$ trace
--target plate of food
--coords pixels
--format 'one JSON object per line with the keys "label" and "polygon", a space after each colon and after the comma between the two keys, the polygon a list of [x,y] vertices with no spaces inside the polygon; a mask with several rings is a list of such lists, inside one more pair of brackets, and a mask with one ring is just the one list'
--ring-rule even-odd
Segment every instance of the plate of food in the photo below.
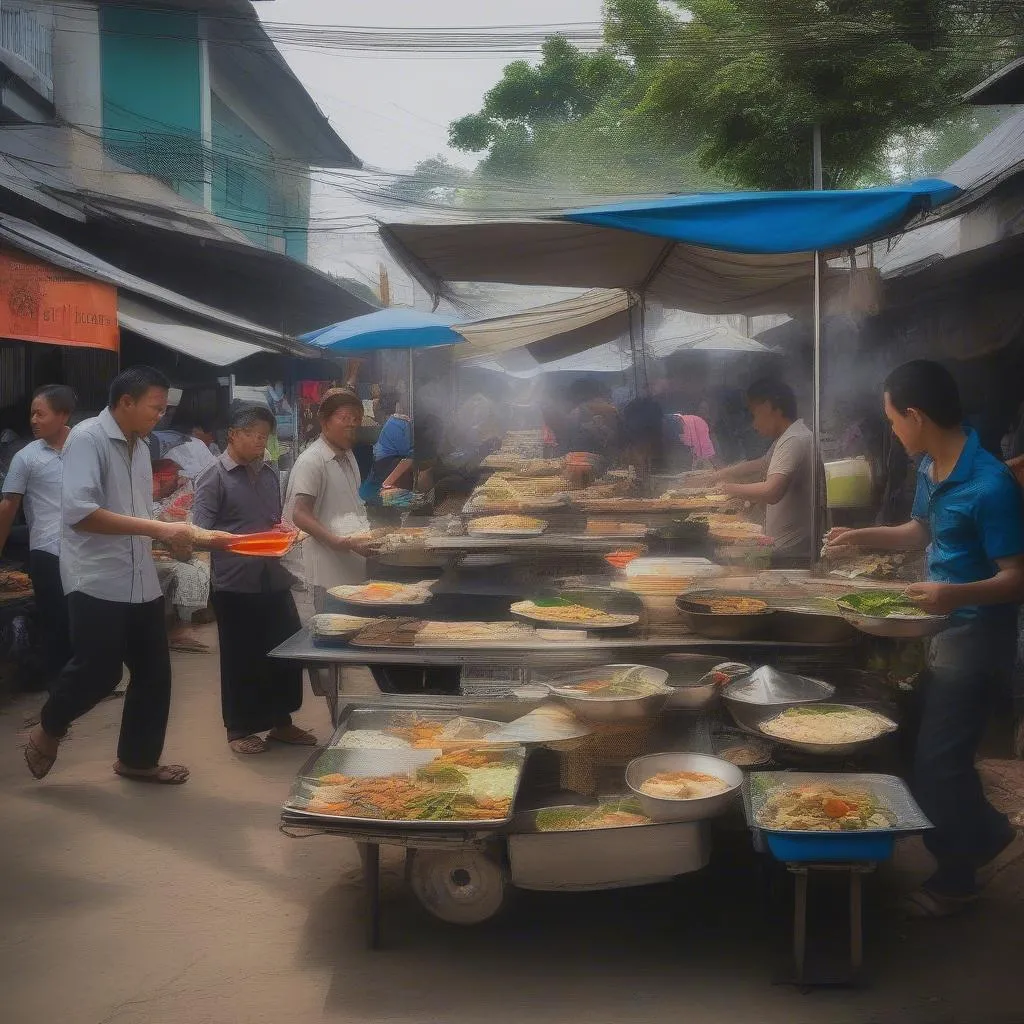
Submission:
{"label": "plate of food", "polygon": [[635,625],[641,620],[639,615],[613,613],[578,603],[566,598],[554,597],[523,601],[512,604],[510,610],[512,614],[521,619],[565,628],[584,629],[589,630],[623,628]]}
{"label": "plate of food", "polygon": [[866,589],[847,594],[837,600],[837,607],[843,618],[860,631],[875,636],[908,639],[925,637],[941,631],[949,623],[949,616],[931,615],[923,611],[900,591],[877,589]]}
{"label": "plate of food", "polygon": [[545,521],[530,516],[511,514],[475,518],[467,524],[467,533],[471,536],[494,537],[534,537],[542,535],[548,526]]}
{"label": "plate of food", "polygon": [[348,604],[370,606],[406,606],[425,604],[432,596],[430,589],[431,581],[412,584],[404,584],[388,581],[371,581],[364,584],[339,586],[328,591],[330,596]]}
{"label": "plate of food", "polygon": [[772,610],[765,600],[746,594],[707,590],[687,592],[676,598],[676,606],[695,632],[714,639],[752,639],[767,629]]}
{"label": "plate of food", "polygon": [[843,756],[854,752],[897,730],[896,723],[875,711],[850,705],[820,703],[791,707],[773,717],[760,722],[757,731],[773,741],[808,753],[832,756]]}
{"label": "plate of food", "polygon": [[312,616],[309,622],[310,631],[314,639],[323,639],[327,640],[342,639],[353,636],[374,620],[368,617],[339,614],[320,613]]}

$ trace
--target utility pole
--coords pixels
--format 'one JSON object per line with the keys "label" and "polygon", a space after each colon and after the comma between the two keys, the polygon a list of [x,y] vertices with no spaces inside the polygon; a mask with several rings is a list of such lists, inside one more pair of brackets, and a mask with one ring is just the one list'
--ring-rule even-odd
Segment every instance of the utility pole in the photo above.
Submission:
{"label": "utility pole", "polygon": [[[814,295],[813,300],[813,351],[812,448],[811,489],[813,545],[820,545],[823,536],[822,521],[823,510],[819,503],[819,493],[822,473],[820,448],[821,426],[821,372],[823,257],[819,249],[814,251],[813,258]],[[813,189],[823,190],[822,137],[820,122],[813,126],[812,149],[812,167]],[[816,546],[812,551],[812,559],[817,553]]]}

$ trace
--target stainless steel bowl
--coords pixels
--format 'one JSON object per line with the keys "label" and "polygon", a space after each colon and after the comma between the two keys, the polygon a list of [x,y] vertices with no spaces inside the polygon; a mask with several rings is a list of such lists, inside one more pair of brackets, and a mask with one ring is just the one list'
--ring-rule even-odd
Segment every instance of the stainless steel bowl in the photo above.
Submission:
{"label": "stainless steel bowl", "polygon": [[[672,694],[672,689],[665,684],[669,674],[663,669],[627,664],[616,664],[561,674],[545,681],[554,695],[582,719],[595,722],[609,722],[632,721],[650,718],[658,714]],[[566,691],[563,687],[592,680],[609,678],[619,672],[634,668],[644,670],[638,677],[644,682],[655,684],[663,689],[659,692],[641,697],[588,697]]]}
{"label": "stainless steel bowl", "polygon": [[[763,719],[758,728],[759,733],[771,742],[807,753],[831,757],[845,756],[863,749],[897,730],[897,724],[879,713],[872,711],[871,713],[882,719],[886,726],[877,734],[868,739],[850,742],[826,743],[802,742],[773,735],[764,731],[764,725],[774,717]],[[823,704],[819,706],[834,709],[841,709],[860,712],[865,712],[869,710],[852,705],[838,704]],[[805,704],[805,709],[816,706]],[[777,714],[784,713],[782,709]]]}
{"label": "stainless steel bowl", "polygon": [[705,676],[716,666],[722,663],[722,657],[715,655],[680,654],[667,657],[664,661],[669,673],[668,684],[673,690],[666,703],[666,709],[685,710],[700,710],[711,704],[717,696],[718,688],[714,682],[703,682]]}
{"label": "stainless steel bowl", "polygon": [[733,719],[740,728],[755,733],[760,733],[760,724],[793,706],[826,702],[835,695],[835,687],[821,680],[779,672],[765,665],[749,675],[737,678],[725,685],[722,692],[723,700]]}
{"label": "stainless steel bowl", "polygon": [[837,614],[833,615],[804,612],[790,609],[778,609],[773,617],[772,628],[773,635],[776,640],[792,642],[828,644],[846,642],[852,640],[856,634],[853,625]]}
{"label": "stainless steel bowl", "polygon": [[741,597],[750,597],[750,594],[733,594],[727,591],[710,591],[703,590],[684,593],[675,599],[677,607],[694,632],[711,639],[732,640],[767,639],[769,635],[770,625],[774,614],[770,607],[754,613],[730,614],[719,614],[702,611],[701,598]]}
{"label": "stainless steel bowl", "polygon": [[[709,755],[685,752],[671,752],[648,755],[632,760],[627,767],[625,777],[628,786],[637,796],[646,815],[656,821],[697,821],[718,816],[726,812],[735,800],[743,781],[743,773],[740,768],[720,758]],[[659,773],[668,771],[694,771],[717,776],[729,785],[729,790],[712,796],[688,800],[655,798],[642,793],[639,788],[646,780]]]}
{"label": "stainless steel bowl", "polygon": [[918,639],[931,636],[945,629],[949,625],[950,617],[929,615],[899,617],[866,615],[843,605],[841,601],[837,605],[843,619],[862,632],[873,636],[903,639]]}

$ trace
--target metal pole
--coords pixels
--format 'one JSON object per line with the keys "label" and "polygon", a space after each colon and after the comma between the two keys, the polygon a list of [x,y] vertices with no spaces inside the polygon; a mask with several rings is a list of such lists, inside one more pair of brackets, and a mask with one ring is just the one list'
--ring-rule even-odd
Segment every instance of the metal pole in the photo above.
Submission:
{"label": "metal pole", "polygon": [[[822,524],[822,509],[819,503],[819,489],[821,485],[821,357],[822,335],[822,290],[823,258],[821,252],[816,250],[813,255],[814,266],[813,323],[813,372],[812,437],[811,495],[812,513],[812,559],[816,559],[823,535]],[[814,125],[812,142],[813,164],[813,188],[820,191],[823,187],[822,140],[820,123]]]}
{"label": "metal pole", "polygon": [[409,395],[409,407],[408,414],[410,417],[410,433],[414,441],[415,427],[414,388],[414,351],[411,347],[408,351]]}

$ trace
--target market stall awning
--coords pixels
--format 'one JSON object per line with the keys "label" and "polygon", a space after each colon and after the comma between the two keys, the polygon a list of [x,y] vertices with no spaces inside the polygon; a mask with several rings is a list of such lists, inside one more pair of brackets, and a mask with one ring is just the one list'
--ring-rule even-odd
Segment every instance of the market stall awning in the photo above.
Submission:
{"label": "market stall awning", "polygon": [[118,321],[122,327],[168,349],[215,366],[226,366],[265,350],[259,346],[212,330],[209,324],[183,323],[181,316],[169,315],[148,302],[122,294],[118,300]]}
{"label": "market stall awning", "polygon": [[409,308],[394,307],[384,309],[336,323],[300,336],[300,340],[327,352],[338,354],[397,349],[418,349],[457,344],[464,339],[452,328],[453,318]]}
{"label": "market stall awning", "polygon": [[[814,250],[856,245],[901,229],[915,216],[960,194],[957,188],[945,182],[925,181],[912,186],[844,192],[740,193],[669,197],[652,203],[629,203],[568,212],[561,218],[450,223],[381,223],[380,236],[394,256],[436,297],[447,297],[449,281],[505,282],[513,284],[618,289],[644,294],[668,307],[708,313],[740,312],[749,315],[788,312],[811,303]],[[824,285],[826,302],[830,291],[848,287],[847,271],[826,271]],[[785,226],[801,210],[797,226]],[[786,245],[802,248],[784,252]]]}
{"label": "market stall awning", "polygon": [[[164,341],[144,331],[137,332],[163,345],[172,335],[168,328],[170,324],[176,324],[182,329],[172,334],[180,343],[194,345],[197,340],[194,332],[203,331],[227,341],[242,343],[254,350],[304,357],[320,357],[320,352],[292,338],[221,310],[196,301],[148,280],[138,277],[102,260],[58,235],[14,217],[0,213],[0,243],[85,277],[115,286],[118,293],[120,320],[122,300],[129,297],[142,304],[129,313],[141,324],[153,324],[149,329],[153,334],[160,330]],[[148,316],[138,316],[143,306],[150,311]],[[207,359],[217,365],[227,365],[214,359]],[[136,329],[121,319],[127,329]],[[181,352],[186,349],[170,344]],[[227,350],[222,346],[219,351],[222,355]],[[192,337],[191,343],[183,340]]]}

